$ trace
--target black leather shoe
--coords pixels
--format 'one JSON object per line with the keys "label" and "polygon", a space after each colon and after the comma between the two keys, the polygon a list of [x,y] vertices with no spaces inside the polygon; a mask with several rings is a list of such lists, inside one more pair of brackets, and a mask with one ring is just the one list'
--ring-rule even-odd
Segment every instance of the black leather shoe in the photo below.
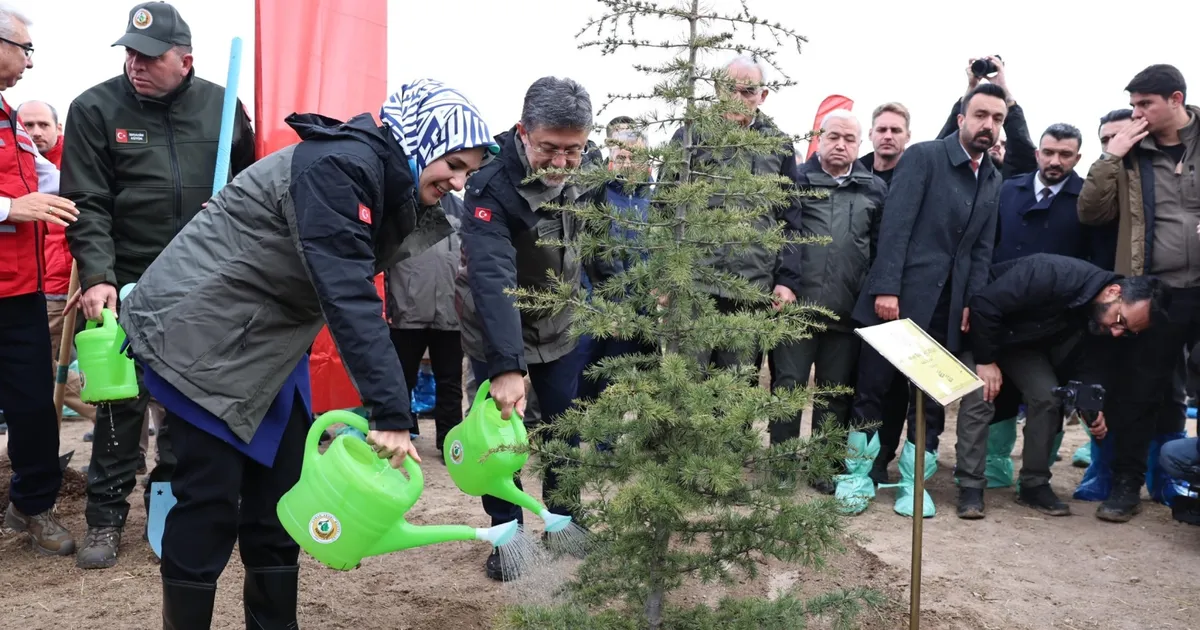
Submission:
{"label": "black leather shoe", "polygon": [[162,617],[164,630],[210,630],[216,590],[216,585],[175,580],[162,578],[163,596]]}
{"label": "black leather shoe", "polygon": [[487,577],[492,580],[504,582],[514,580],[518,576],[507,574],[503,566],[498,548],[493,548],[492,552],[489,556],[485,564],[485,569]]}
{"label": "black leather shoe", "polygon": [[1017,494],[1016,502],[1051,516],[1065,516],[1070,515],[1070,507],[1060,500],[1047,483],[1034,487],[1020,487]]}
{"label": "black leather shoe", "polygon": [[976,520],[985,518],[984,495],[984,489],[960,487],[958,496],[957,513],[958,518],[968,520]]}
{"label": "black leather shoe", "polygon": [[810,481],[809,486],[821,494],[831,496],[836,495],[836,485],[831,479],[818,479]]}
{"label": "black leather shoe", "polygon": [[298,628],[297,613],[298,581],[298,566],[282,566],[278,567],[245,567],[244,604],[246,626],[247,630],[294,630]]}

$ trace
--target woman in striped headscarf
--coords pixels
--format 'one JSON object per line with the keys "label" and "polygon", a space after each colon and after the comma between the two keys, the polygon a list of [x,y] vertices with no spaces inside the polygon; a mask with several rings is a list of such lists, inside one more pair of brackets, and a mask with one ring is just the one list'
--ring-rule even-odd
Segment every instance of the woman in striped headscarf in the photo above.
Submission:
{"label": "woman in striped headscarf", "polygon": [[368,441],[396,467],[408,456],[421,461],[410,440],[409,395],[373,280],[378,273],[442,240],[451,229],[437,202],[450,190],[462,190],[468,176],[499,151],[481,115],[462,94],[428,78],[407,84],[381,107],[382,126],[366,113],[343,123],[315,114],[293,115],[287,119],[302,141],[263,158],[237,176],[182,230],[143,275],[121,307],[120,320],[151,394],[163,404],[178,466],[169,488],[176,501],[161,533],[164,629],[209,628],[217,582],[237,541],[246,572],[244,595],[247,629],[295,628],[299,548],[275,514],[280,497],[299,480],[308,429],[312,422],[307,352],[321,328],[327,326],[348,372],[370,414]]}

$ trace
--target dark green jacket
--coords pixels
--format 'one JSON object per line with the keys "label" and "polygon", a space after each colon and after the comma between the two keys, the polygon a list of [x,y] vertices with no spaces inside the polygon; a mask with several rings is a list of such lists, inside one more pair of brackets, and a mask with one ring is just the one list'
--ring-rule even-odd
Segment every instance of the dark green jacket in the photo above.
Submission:
{"label": "dark green jacket", "polygon": [[857,161],[853,163],[851,173],[840,184],[821,168],[818,156],[814,156],[798,168],[797,179],[801,207],[799,232],[802,237],[829,237],[833,240],[827,245],[809,244],[786,248],[781,257],[781,265],[800,278],[800,290],[796,292],[797,298],[823,306],[833,311],[840,319],[830,327],[849,330],[852,326],[850,316],[874,258],[886,192],[886,184]]}
{"label": "dark green jacket", "polygon": [[[73,101],[66,120],[60,194],[76,203],[81,216],[67,231],[68,244],[79,267],[79,280],[84,289],[103,283],[119,286],[136,281],[173,238],[194,217],[211,197],[225,88],[194,76],[194,70],[175,91],[160,99],[139,96],[124,73],[87,90]],[[230,163],[233,177],[254,161],[254,136],[244,109],[238,104]]]}
{"label": "dark green jacket", "polygon": [[[788,274],[780,267],[778,255],[761,246],[750,246],[736,252],[732,246],[725,246],[698,262],[698,266],[711,267],[723,272],[738,275],[769,292],[776,285],[786,286],[796,292],[799,279]],[[748,166],[754,175],[771,176],[781,176],[795,182],[797,166],[790,141],[776,153],[753,156]],[[798,203],[793,195],[790,203],[777,208],[774,216],[767,214],[758,218],[754,227],[765,231],[780,223],[795,222],[788,219],[799,213]],[[730,149],[720,155],[708,149],[698,149],[695,156],[698,164],[709,166],[723,165],[733,167],[737,158]],[[786,137],[769,118],[760,113],[750,127],[767,136]],[[724,196],[718,195],[710,199],[709,207],[720,207],[728,203]],[[704,286],[704,290],[719,297],[730,297],[716,287]],[[672,142],[682,145],[684,133],[682,127],[674,134]],[[704,144],[700,138],[695,144]]]}

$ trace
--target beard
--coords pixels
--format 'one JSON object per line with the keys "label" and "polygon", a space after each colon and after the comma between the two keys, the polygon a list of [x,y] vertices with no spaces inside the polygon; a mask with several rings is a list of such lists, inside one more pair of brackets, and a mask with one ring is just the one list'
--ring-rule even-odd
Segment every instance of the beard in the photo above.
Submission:
{"label": "beard", "polygon": [[1089,314],[1087,322],[1089,333],[1102,336],[1111,334],[1111,328],[1103,323],[1103,318],[1116,302],[1108,302],[1106,303],[1094,303]]}
{"label": "beard", "polygon": [[980,132],[972,136],[969,145],[971,149],[981,153],[987,153],[995,144],[995,137],[989,132]]}
{"label": "beard", "polygon": [[1055,170],[1048,169],[1042,170],[1041,175],[1043,182],[1049,185],[1053,185],[1062,181],[1066,178],[1067,174],[1066,170],[1060,168]]}

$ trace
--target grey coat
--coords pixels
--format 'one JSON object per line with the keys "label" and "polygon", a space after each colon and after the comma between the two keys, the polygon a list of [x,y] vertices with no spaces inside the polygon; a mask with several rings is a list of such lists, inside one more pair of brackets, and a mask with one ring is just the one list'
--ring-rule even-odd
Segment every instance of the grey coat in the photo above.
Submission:
{"label": "grey coat", "polygon": [[944,139],[919,143],[906,150],[895,171],[885,204],[877,255],[854,311],[854,319],[867,326],[882,323],[874,311],[875,297],[882,295],[899,295],[899,315],[927,329],[946,282],[951,283],[948,329],[946,335],[948,349],[957,353],[961,346],[961,313],[971,297],[987,283],[995,237],[1001,177],[988,155],[982,158],[977,179],[956,133]]}
{"label": "grey coat", "polygon": [[458,331],[460,326],[455,304],[455,278],[461,261],[461,244],[458,232],[464,211],[463,202],[451,193],[442,197],[440,204],[455,232],[418,256],[400,262],[385,273],[386,302],[389,325],[396,329],[429,329],[445,331]]}
{"label": "grey coat", "polygon": [[226,423],[239,439],[250,442],[274,399],[326,324],[351,379],[369,410],[372,430],[411,429],[410,399],[397,355],[392,345],[373,278],[380,272],[444,239],[451,229],[439,207],[423,208],[418,205],[407,157],[385,127],[379,127],[367,113],[342,123],[313,114],[293,115],[287,119],[303,141],[265,157],[238,175],[179,233],[148,268],[121,307],[120,320],[135,358],[189,399]]}

